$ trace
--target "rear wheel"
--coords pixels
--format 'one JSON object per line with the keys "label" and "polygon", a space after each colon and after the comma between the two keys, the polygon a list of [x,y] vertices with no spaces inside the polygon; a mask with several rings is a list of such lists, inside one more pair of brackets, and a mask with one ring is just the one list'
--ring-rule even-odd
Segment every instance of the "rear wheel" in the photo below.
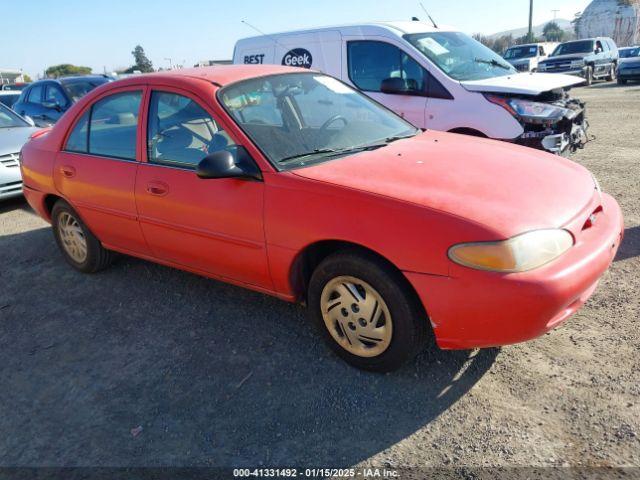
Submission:
{"label": "rear wheel", "polygon": [[52,209],[52,225],[55,239],[66,261],[74,268],[84,273],[94,273],[104,269],[112,263],[113,253],[105,249],[69,204],[63,200],[59,200]]}
{"label": "rear wheel", "polygon": [[309,313],[327,343],[342,359],[359,368],[381,372],[393,371],[409,361],[423,348],[428,331],[428,318],[410,286],[401,274],[373,256],[354,251],[346,251],[331,255],[321,262],[312,275],[308,293]]}

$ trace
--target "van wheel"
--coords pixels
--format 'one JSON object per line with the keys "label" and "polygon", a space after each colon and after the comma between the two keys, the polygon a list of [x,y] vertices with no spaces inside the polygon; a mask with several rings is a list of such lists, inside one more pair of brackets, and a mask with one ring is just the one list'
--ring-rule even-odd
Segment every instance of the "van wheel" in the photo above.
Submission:
{"label": "van wheel", "polygon": [[611,66],[611,69],[609,74],[607,78],[607,81],[615,81],[617,76],[616,73],[616,68],[617,68],[615,63],[614,62]]}
{"label": "van wheel", "polygon": [[593,75],[594,75],[592,66],[588,66],[585,73],[586,84],[587,86],[591,86],[593,83],[594,78]]}
{"label": "van wheel", "polygon": [[108,267],[113,262],[113,253],[105,249],[99,241],[82,221],[80,217],[66,201],[58,200],[52,210],[52,226],[55,239],[66,261],[74,268],[84,273],[95,273]]}
{"label": "van wheel", "polygon": [[312,274],[308,291],[309,314],[326,342],[343,359],[357,368],[380,372],[393,371],[412,359],[424,346],[429,329],[427,316],[407,281],[399,273],[373,256],[354,251],[345,251],[331,255],[322,261]]}

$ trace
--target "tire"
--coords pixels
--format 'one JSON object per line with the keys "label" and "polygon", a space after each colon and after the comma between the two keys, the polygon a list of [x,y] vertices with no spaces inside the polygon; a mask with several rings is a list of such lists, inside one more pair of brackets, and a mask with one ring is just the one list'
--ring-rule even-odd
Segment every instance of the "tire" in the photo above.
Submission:
{"label": "tire", "polygon": [[593,68],[592,66],[588,66],[586,70],[585,76],[586,82],[586,86],[591,86],[593,83],[594,78],[593,75]]}
{"label": "tire", "polygon": [[612,63],[609,75],[607,77],[607,81],[615,81],[617,77],[616,72],[616,68],[617,68],[615,63]]}
{"label": "tire", "polygon": [[620,85],[625,85],[627,84],[627,80],[622,78],[618,77],[617,82]]}
{"label": "tire", "polygon": [[[430,330],[428,317],[408,281],[397,271],[372,255],[351,250],[345,250],[331,255],[323,260],[313,272],[308,289],[308,302],[309,314],[324,339],[335,353],[351,365],[361,369],[379,372],[389,372],[397,369],[414,358],[424,346]],[[359,338],[366,333],[365,339]]]}
{"label": "tire", "polygon": [[[55,240],[65,259],[73,268],[84,273],[96,273],[106,268],[112,263],[114,254],[102,246],[100,242],[84,223],[72,207],[63,200],[58,200],[52,210],[52,225]],[[84,248],[81,247],[84,241]]]}

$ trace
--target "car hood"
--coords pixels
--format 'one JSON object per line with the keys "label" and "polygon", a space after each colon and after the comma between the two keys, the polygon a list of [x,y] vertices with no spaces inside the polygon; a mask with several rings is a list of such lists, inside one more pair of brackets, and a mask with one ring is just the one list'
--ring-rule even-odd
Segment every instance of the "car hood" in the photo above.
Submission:
{"label": "car hood", "polygon": [[309,179],[367,192],[449,213],[483,225],[504,238],[538,228],[555,228],[564,226],[593,201],[595,186],[594,179],[585,168],[569,160],[543,152],[502,142],[440,132],[429,131],[411,139],[399,141],[377,150],[354,155],[291,171],[296,175]]}
{"label": "car hood", "polygon": [[0,156],[19,152],[24,144],[26,143],[31,135],[39,130],[37,127],[13,127],[11,128],[0,128]]}
{"label": "car hood", "polygon": [[562,62],[566,61],[583,60],[588,54],[581,55],[577,54],[568,54],[564,55],[559,55],[551,57],[548,58],[543,61],[543,63],[554,63],[559,61]]}
{"label": "car hood", "polygon": [[536,96],[549,91],[574,86],[584,82],[581,78],[574,76],[558,74],[534,73],[518,73],[504,76],[472,81],[464,81],[460,83],[464,88],[470,91],[480,92],[501,93],[528,95]]}

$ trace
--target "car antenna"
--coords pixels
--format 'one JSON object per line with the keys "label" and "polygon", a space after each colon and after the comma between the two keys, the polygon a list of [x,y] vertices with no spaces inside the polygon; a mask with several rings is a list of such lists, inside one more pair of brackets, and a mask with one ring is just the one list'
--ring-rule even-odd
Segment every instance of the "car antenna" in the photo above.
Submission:
{"label": "car antenna", "polygon": [[424,6],[422,2],[419,2],[419,4],[422,9],[425,13],[433,25],[437,30],[438,26],[431,16],[430,15]]}
{"label": "car antenna", "polygon": [[286,47],[279,43],[275,37],[264,32],[258,28],[251,24],[245,20],[241,20],[241,24],[242,23],[246,25],[260,34],[271,39],[275,44],[285,49],[286,51]]}

